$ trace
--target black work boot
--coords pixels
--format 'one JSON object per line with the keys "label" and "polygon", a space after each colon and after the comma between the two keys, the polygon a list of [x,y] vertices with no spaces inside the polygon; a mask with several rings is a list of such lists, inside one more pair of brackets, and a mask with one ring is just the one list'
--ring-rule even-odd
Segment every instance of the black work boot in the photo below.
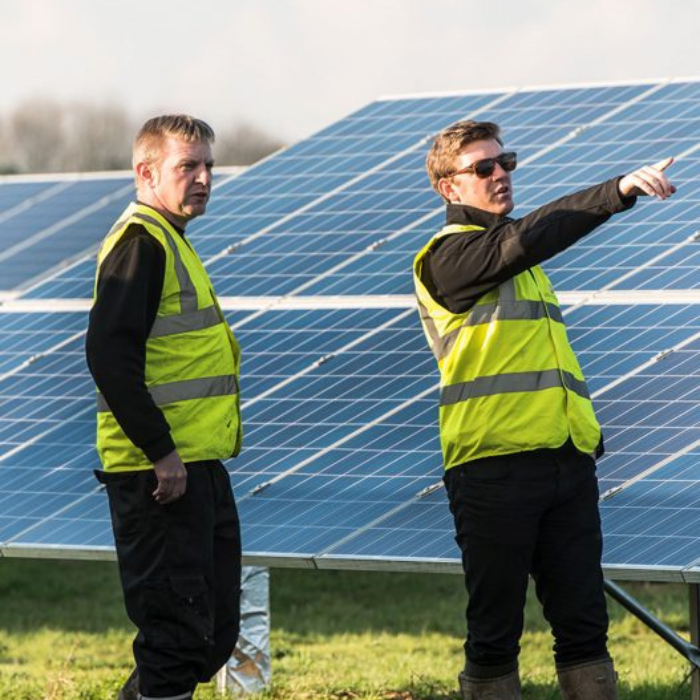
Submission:
{"label": "black work boot", "polygon": [[612,660],[608,659],[600,660],[599,660],[556,669],[563,700],[618,700],[617,687],[617,675],[614,669]]}
{"label": "black work boot", "polygon": [[521,689],[518,671],[514,670],[506,675],[495,678],[486,679],[470,677],[463,672],[459,673],[459,682],[462,696],[462,700],[521,700]]}
{"label": "black work boot", "polygon": [[138,684],[138,669],[134,667],[134,669],[122,687],[116,700],[138,700],[139,693]]}

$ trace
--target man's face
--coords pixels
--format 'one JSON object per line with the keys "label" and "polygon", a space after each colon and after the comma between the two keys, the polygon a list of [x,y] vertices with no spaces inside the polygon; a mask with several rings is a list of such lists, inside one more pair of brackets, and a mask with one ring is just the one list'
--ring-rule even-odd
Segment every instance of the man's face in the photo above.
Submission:
{"label": "man's face", "polygon": [[[514,209],[513,194],[510,173],[505,171],[500,164],[496,163],[492,175],[480,179],[473,171],[442,179],[440,183],[440,191],[450,202],[464,204],[502,216],[509,214]],[[498,157],[503,151],[501,145],[495,140],[481,140],[470,143],[455,159],[453,170],[458,171],[472,165],[479,160]]]}
{"label": "man's face", "polygon": [[210,144],[202,141],[189,142],[169,137],[163,140],[160,156],[150,167],[150,177],[146,177],[146,182],[144,202],[161,211],[165,217],[173,223],[182,227],[189,221],[205,213],[211,190],[213,159]]}

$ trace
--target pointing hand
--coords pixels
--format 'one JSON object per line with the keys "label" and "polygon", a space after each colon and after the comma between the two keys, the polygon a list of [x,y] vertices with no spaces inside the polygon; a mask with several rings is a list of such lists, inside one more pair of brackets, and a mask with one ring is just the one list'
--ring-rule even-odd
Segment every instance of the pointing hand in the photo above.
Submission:
{"label": "pointing hand", "polygon": [[676,192],[676,188],[669,180],[663,172],[674,162],[674,157],[669,157],[651,166],[645,166],[622,178],[619,182],[618,188],[622,196],[654,196],[661,200],[665,200]]}

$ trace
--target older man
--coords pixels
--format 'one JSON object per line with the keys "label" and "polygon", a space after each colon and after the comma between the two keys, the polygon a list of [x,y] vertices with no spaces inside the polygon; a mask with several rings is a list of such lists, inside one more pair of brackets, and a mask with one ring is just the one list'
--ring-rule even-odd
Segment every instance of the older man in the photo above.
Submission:
{"label": "older man", "polygon": [[122,700],[157,698],[187,700],[199,682],[208,680],[231,655],[238,637],[241,554],[239,523],[228,473],[220,461],[239,453],[242,436],[238,392],[239,348],[219,306],[208,276],[185,233],[188,222],[205,213],[211,191],[214,133],[205,122],[186,115],[164,115],[145,122],[132,147],[137,201],[127,207],[106,237],[99,252],[94,304],[90,317],[86,348],[89,367],[98,388],[97,447],[104,470],[95,473],[107,490],[126,610],[138,630],[133,646],[136,668],[120,692]]}

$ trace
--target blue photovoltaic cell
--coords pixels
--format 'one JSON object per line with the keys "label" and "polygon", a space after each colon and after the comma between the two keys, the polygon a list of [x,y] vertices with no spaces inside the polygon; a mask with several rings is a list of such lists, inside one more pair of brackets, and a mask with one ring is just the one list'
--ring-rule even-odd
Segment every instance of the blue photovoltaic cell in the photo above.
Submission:
{"label": "blue photovoltaic cell", "polygon": [[248,489],[309,459],[317,459],[319,451],[333,447],[340,440],[346,440],[353,433],[437,383],[432,368],[433,361],[424,345],[415,311],[396,310],[395,323],[383,329],[378,327],[350,349],[338,353],[261,400],[244,401],[244,423],[246,427],[246,447],[238,458],[228,464],[236,488],[244,487]]}
{"label": "blue photovoltaic cell", "polygon": [[[254,495],[245,497],[243,511],[250,516],[250,552],[261,555],[282,549],[308,557],[315,548],[326,548],[333,535],[315,523],[325,523],[335,516],[340,521],[336,533],[341,539],[360,526],[358,519],[361,515],[368,523],[399,504],[402,499],[385,501],[384,479],[395,480],[397,473],[418,479],[410,485],[414,495],[422,488],[438,480],[440,475],[440,460],[436,444],[419,459],[429,434],[435,435],[435,399],[423,399],[411,408],[417,412],[417,421],[408,421],[403,415],[395,421],[390,421],[392,429],[405,431],[407,452],[400,450],[401,437],[380,424],[372,434],[379,443],[374,450],[367,435],[322,454],[301,470]],[[610,380],[618,378],[612,373],[616,367],[628,372],[630,357],[642,362],[647,361],[658,348],[668,348],[667,342],[680,340],[671,322],[656,332],[664,317],[681,323],[694,318],[689,307],[627,309],[598,307],[598,320],[621,347],[615,352],[601,344],[600,336],[593,337],[582,318],[577,345],[591,344],[588,356],[599,364]],[[433,553],[428,558],[441,558],[454,549],[451,539],[444,539],[445,528],[426,536],[421,548],[416,549],[411,537],[420,537],[417,533],[406,534],[398,527],[392,531],[384,522],[378,528],[350,540],[339,550],[332,548],[331,553],[350,557],[377,556],[383,558],[422,557],[424,551]],[[668,444],[668,431],[684,431],[683,427],[664,419],[664,430],[651,430],[649,442],[662,452],[653,456],[656,463],[663,457],[663,450]],[[649,330],[645,325],[650,323],[655,332],[643,338],[649,348],[640,354],[632,348],[624,348],[635,336]],[[335,484],[345,495],[335,501],[329,500],[329,484]],[[601,465],[603,489],[608,485],[605,461]],[[399,472],[381,468],[385,461],[398,468]],[[422,513],[422,501],[410,507],[417,514]],[[629,324],[629,328],[614,329],[617,322]],[[594,310],[589,308],[577,310],[581,316]],[[419,466],[416,474],[410,470],[417,462]],[[411,436],[417,436],[416,444],[410,444]],[[647,406],[648,411],[656,413],[655,406]],[[402,510],[394,519],[405,516]],[[693,331],[688,328],[684,340]],[[638,468],[651,465],[636,463]],[[618,439],[613,430],[612,442]],[[260,504],[254,508],[252,501]]]}
{"label": "blue photovoltaic cell", "polygon": [[[81,337],[66,344],[64,349],[39,359],[15,374],[0,380],[0,520],[0,541],[6,541],[30,526],[69,506],[96,486],[90,470],[98,465],[94,447],[95,425],[95,403],[94,390],[88,376],[82,348],[85,340]],[[74,315],[70,314],[65,316],[67,322]],[[77,521],[74,528],[79,529],[81,525]]]}
{"label": "blue photovoltaic cell", "polygon": [[680,253],[663,258],[646,268],[651,261],[685,241],[696,232],[700,206],[700,152],[695,150],[700,142],[700,82],[665,86],[598,125],[538,158],[523,174],[525,184],[538,188],[538,195],[528,202],[528,207],[534,207],[555,197],[608,178],[627,173],[645,164],[653,164],[670,155],[681,158],[668,169],[668,175],[678,188],[677,194],[664,203],[642,199],[632,211],[618,216],[545,266],[556,287],[562,289],[599,289],[607,285],[617,289],[694,289],[700,284],[697,261],[698,243],[688,243]]}
{"label": "blue photovoltaic cell", "polygon": [[[326,482],[353,473],[353,465],[357,463],[371,464],[376,455],[367,446],[368,439],[363,438],[323,455],[305,480],[298,472],[290,482],[288,477],[248,499],[261,502],[256,510],[246,501],[247,512],[258,514],[264,521],[250,525],[256,536],[252,550],[257,552],[257,542],[264,540],[270,552],[269,542],[283,538],[286,546],[306,555],[316,545],[327,547],[328,533],[313,528],[315,522],[338,513],[340,518],[362,511],[369,522],[401,504],[402,498],[386,503],[378,498],[376,503],[363,492],[374,488],[382,495],[382,477],[395,480],[396,474],[389,469],[382,472],[376,469],[364,487],[349,480],[354,488],[346,487],[347,502],[327,505]],[[688,337],[698,330],[697,310],[692,307],[647,307],[588,307],[574,310],[568,317],[578,356],[596,366],[603,376],[589,374],[589,383],[602,386],[652,358],[657,353]],[[451,532],[451,522],[442,490],[437,494],[419,500],[403,499],[406,506],[390,517],[350,538],[339,547],[330,546],[330,555],[354,559],[377,557],[384,561],[407,559],[419,561],[459,557]],[[407,443],[408,452],[401,449],[401,439],[380,427],[382,444],[379,454],[396,467],[408,470],[408,476],[423,476],[416,482],[412,496],[422,488],[434,484],[441,477],[441,462],[437,445],[430,450],[422,449],[431,434],[435,437],[436,396],[417,401],[411,409],[417,413],[412,422],[403,417],[390,423],[408,428],[407,434],[420,437],[416,445]],[[668,430],[685,432],[670,416],[663,430],[650,431],[649,444],[658,450],[651,461],[633,463],[635,473],[663,459],[657,452],[667,447]],[[294,512],[294,520],[285,528],[274,528],[277,507]],[[600,465],[602,489],[621,483],[606,476],[608,470],[605,458]],[[302,482],[304,507],[297,512],[294,503],[298,480]],[[339,528],[340,540],[347,536],[353,527]],[[609,437],[614,446],[619,437],[614,429]],[[646,405],[647,413],[656,412],[656,406]],[[443,505],[444,512],[437,514],[436,502]],[[639,338],[641,349],[634,348],[634,337]],[[677,325],[687,325],[683,332],[678,332]],[[410,470],[417,462],[419,470],[415,473]],[[265,508],[269,499],[276,507]],[[610,433],[608,426],[604,424],[604,432]],[[311,488],[315,481],[317,490]]]}
{"label": "blue photovoltaic cell", "polygon": [[608,390],[595,401],[598,418],[605,429],[607,457],[601,461],[599,471],[602,491],[613,487],[680,451],[700,438],[700,358],[698,351],[700,344],[696,340],[685,347],[661,359],[645,370],[628,378],[619,385]]}
{"label": "blue photovoltaic cell", "polygon": [[63,182],[49,181],[24,181],[20,179],[0,179],[0,221],[3,222],[11,218],[32,205],[35,201],[50,197],[59,192],[67,185]]}
{"label": "blue photovoltaic cell", "polygon": [[[8,542],[22,533],[25,529],[49,518],[54,514],[67,509],[83,499],[85,493],[96,489],[98,485],[91,471],[83,467],[79,470],[65,471],[61,469],[48,470],[43,464],[25,468],[15,467],[11,469],[0,467],[0,542]],[[87,538],[87,529],[84,522],[76,519],[71,526],[77,537]],[[52,544],[63,544],[54,526]],[[8,475],[13,481],[8,484]]]}
{"label": "blue photovoltaic cell", "polygon": [[572,308],[564,311],[568,336],[586,376],[589,390],[594,396],[612,382],[623,376],[689,338],[700,331],[700,318],[697,306],[689,305],[665,305],[639,304],[634,306],[624,305],[594,305]]}
{"label": "blue photovoltaic cell", "polygon": [[[209,269],[216,288],[224,295],[252,294],[327,293],[347,294],[346,288],[329,287],[326,277],[333,268],[346,265],[352,257],[365,252],[379,241],[414,222],[437,205],[435,197],[426,187],[425,177],[421,172],[417,182],[414,174],[403,168],[413,168],[416,162],[416,154],[402,156],[391,165],[369,174],[347,190],[323,201],[270,230],[267,234],[212,264]],[[384,289],[348,275],[343,268],[339,273],[343,279],[350,278],[356,283],[352,293],[396,293],[396,287]],[[410,274],[405,277],[410,284]]]}
{"label": "blue photovoltaic cell", "polygon": [[48,189],[52,196],[35,196],[36,201],[25,208],[19,206],[0,215],[0,239],[2,246],[0,253],[0,289],[9,290],[26,287],[36,277],[75,255],[81,254],[99,243],[125,205],[133,196],[133,180],[129,178],[100,179],[96,178],[55,183]]}
{"label": "blue photovoltaic cell", "polygon": [[57,445],[85,444],[90,434],[89,445],[94,443],[94,425],[95,397],[94,388],[85,366],[84,353],[84,338],[80,337],[70,342],[62,349],[39,359],[20,371],[0,379],[0,460],[7,451],[23,448],[45,437]]}
{"label": "blue photovoltaic cell", "polygon": [[605,535],[604,561],[608,567],[635,569],[655,566],[660,572],[676,572],[697,566],[700,556],[700,539],[697,535],[700,527],[700,470],[699,452],[695,450],[671,461],[662,468],[601,504],[601,513]]}
{"label": "blue photovoltaic cell", "polygon": [[[273,157],[217,190],[207,217],[193,232],[195,243],[202,257],[220,252],[245,236],[265,228],[271,229],[263,236],[217,261],[210,268],[218,292],[225,295],[290,293],[374,245],[386,236],[440,207],[439,200],[430,190],[424,171],[425,136],[497,99],[499,95],[432,98],[417,98],[412,102],[419,115],[419,130],[403,122],[387,136],[362,136],[359,142],[371,144],[371,159],[362,162],[353,129],[361,123],[364,131],[396,121],[396,107],[408,108],[408,104],[377,103],[377,110],[349,117],[347,129],[332,129]],[[498,119],[510,133],[510,144],[525,156],[569,133],[573,129],[609,111],[647,88],[642,86],[629,86],[617,92],[609,88],[589,88],[549,93],[540,106],[541,91],[513,95],[499,104],[492,115],[488,108],[480,117]],[[349,187],[278,224],[274,221],[291,214],[348,182],[332,179],[339,165],[341,173],[362,177]],[[407,148],[420,149],[373,173],[372,169]],[[347,293],[331,275],[331,289],[310,287],[309,293]],[[79,296],[69,283],[51,288],[59,295]],[[337,153],[353,152],[352,162],[359,165],[355,171]],[[397,289],[376,290],[370,287],[362,293],[396,293]],[[407,284],[403,274],[395,279],[403,293]],[[31,295],[46,298],[46,292],[40,288]]]}
{"label": "blue photovoltaic cell", "polygon": [[[96,491],[97,483],[91,475],[90,483],[81,490],[89,493],[73,499],[72,504],[60,509],[60,502],[51,503],[51,511],[44,509],[48,514],[41,518],[21,517],[17,520],[8,518],[12,524],[5,544],[9,548],[20,546],[25,550],[27,545],[35,548],[40,547],[64,550],[71,548],[84,551],[95,548],[113,552],[114,545],[106,493],[102,490]],[[0,533],[3,526],[3,519],[0,515]]]}
{"label": "blue photovoltaic cell", "polygon": [[[415,401],[390,416],[386,411],[394,406],[384,400],[385,415],[375,418],[376,424],[328,451],[311,456],[301,469],[253,495],[238,490],[243,497],[239,501],[246,527],[246,551],[252,554],[271,553],[281,551],[308,556],[319,552],[415,496],[419,491],[440,481],[442,470],[437,431],[435,427],[437,390],[427,398]],[[402,537],[401,532],[395,532],[395,540]],[[355,411],[363,409],[359,400]]]}
{"label": "blue photovoltaic cell", "polygon": [[22,298],[43,299],[64,299],[68,298],[85,299],[92,299],[96,269],[96,257],[92,256],[78,260],[66,267],[66,269],[42,282],[35,288],[30,289]]}
{"label": "blue photovoltaic cell", "polygon": [[380,326],[397,318],[402,310],[388,309],[341,309],[317,310],[270,311],[258,316],[247,316],[237,323],[232,314],[227,314],[227,318],[234,327],[236,336],[243,349],[241,387],[244,404],[297,373],[309,369],[312,364],[337,352],[349,344],[357,341]]}
{"label": "blue photovoltaic cell", "polygon": [[0,313],[0,377],[7,372],[16,368],[31,358],[46,352],[86,328],[86,318],[84,313],[68,313],[64,314],[48,313]]}
{"label": "blue photovoltaic cell", "polygon": [[[94,391],[83,361],[83,337],[65,346],[63,351],[39,360],[15,375],[0,382],[0,477],[11,474],[17,508],[26,510],[28,521],[32,521],[34,492],[19,493],[18,475],[26,475],[25,484],[36,483],[37,473],[70,472],[75,469],[81,479],[90,474],[90,470],[98,466],[94,445]],[[244,354],[243,403],[246,420],[246,455],[256,454],[255,421],[247,419],[246,403],[250,403],[260,391],[266,390],[346,346],[356,343],[365,335],[376,336],[376,345],[406,334],[406,328],[398,327],[384,333],[376,333],[379,327],[407,314],[403,310],[333,309],[326,311],[269,312],[255,319],[247,330],[242,312],[228,314],[229,318],[241,327],[236,331],[251,359],[248,363]],[[61,507],[75,497],[71,492],[51,493],[51,500]],[[347,379],[337,369],[327,381],[328,386]],[[318,418],[319,432],[341,428]],[[293,382],[292,389],[284,389],[278,393],[295,397],[301,392]],[[357,362],[362,346],[358,344],[358,350],[350,349],[348,362]],[[358,398],[356,404],[365,415],[367,399]],[[27,524],[11,525],[13,536]],[[318,367],[327,368],[339,361],[330,359]],[[293,432],[301,429],[298,423],[288,427]],[[75,522],[75,528],[85,528],[85,523]],[[337,411],[329,410],[329,422]],[[396,381],[396,377],[387,376],[387,381]],[[409,311],[415,326],[414,311]]]}
{"label": "blue photovoltaic cell", "polygon": [[[216,189],[207,210],[207,216],[193,224],[188,231],[200,256],[204,260],[240,243],[242,239],[270,226],[278,220],[329,194],[407,148],[420,144],[427,134],[425,124],[429,121],[438,129],[496,99],[498,95],[467,96],[426,100],[431,105],[415,124],[403,123],[398,135],[371,135],[372,124],[381,128],[393,121],[391,103],[378,103],[377,111],[371,107],[347,118],[347,128],[321,133],[252,167],[243,174],[229,180]],[[27,298],[84,297],[89,289],[90,274],[77,277],[74,269],[28,293]],[[258,259],[257,270],[249,270],[243,262],[236,270],[235,280],[242,280],[243,291],[217,286],[215,269],[212,276],[219,294],[261,294],[255,291],[262,284],[264,294],[284,293],[267,285]],[[366,238],[367,245],[376,239],[376,231]],[[272,238],[273,244],[279,244],[279,239]],[[355,129],[360,129],[361,135],[355,135]],[[346,251],[341,248],[341,260]]]}
{"label": "blue photovoltaic cell", "polygon": [[373,559],[383,562],[445,563],[450,561],[458,571],[461,566],[461,553],[454,539],[454,526],[444,487],[425,495],[406,502],[393,513],[354,534],[349,538],[330,547],[321,559],[318,565],[323,566],[322,559],[327,558],[331,561],[336,558],[356,560]]}
{"label": "blue photovoltaic cell", "polygon": [[[206,218],[194,224],[189,232],[200,255],[205,260],[247,237],[269,227],[280,219],[297,211],[321,197],[326,196],[406,149],[420,143],[430,131],[425,125],[430,122],[436,130],[498,98],[494,94],[419,99],[424,109],[420,119],[404,120],[399,130],[383,133],[382,129],[395,122],[393,111],[396,106],[390,102],[378,102],[345,119],[343,128],[330,128],[248,169],[245,173],[222,184],[213,194]],[[51,282],[52,292],[63,297],[78,297],[85,293],[86,281],[78,282],[69,271],[68,276],[74,283],[63,283],[60,277]],[[27,294],[31,298],[47,298],[46,290],[40,287]],[[218,289],[219,294],[232,294],[226,289]],[[275,289],[268,289],[265,293],[276,294]],[[259,294],[247,288],[246,294]],[[372,131],[374,127],[381,129],[377,134]]]}

